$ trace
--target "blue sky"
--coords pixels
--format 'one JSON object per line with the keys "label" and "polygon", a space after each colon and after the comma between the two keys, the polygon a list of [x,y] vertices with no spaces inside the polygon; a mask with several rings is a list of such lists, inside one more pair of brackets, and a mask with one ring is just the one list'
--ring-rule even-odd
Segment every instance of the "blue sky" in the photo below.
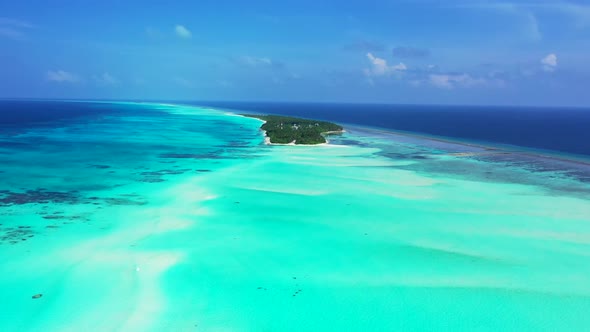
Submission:
{"label": "blue sky", "polygon": [[51,0],[0,1],[0,97],[146,99],[314,101],[440,104],[565,105],[590,107],[590,5],[589,1],[531,0],[518,2],[485,0],[460,1],[402,0],[331,1],[313,0],[287,1],[245,1]]}

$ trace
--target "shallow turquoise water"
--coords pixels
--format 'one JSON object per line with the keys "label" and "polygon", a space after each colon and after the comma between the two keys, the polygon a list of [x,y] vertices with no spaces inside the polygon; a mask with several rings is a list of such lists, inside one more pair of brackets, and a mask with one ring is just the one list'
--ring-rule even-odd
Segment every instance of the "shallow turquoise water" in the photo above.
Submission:
{"label": "shallow turquoise water", "polygon": [[[35,143],[34,148],[11,145],[0,147],[0,190],[4,190],[0,212],[0,280],[4,299],[0,303],[0,331],[112,331],[418,331],[449,330],[581,331],[590,329],[590,242],[590,185],[559,172],[541,171],[530,165],[452,153],[481,153],[475,148],[353,129],[327,146],[265,146],[259,130],[260,122],[207,109],[173,105],[105,104],[105,107],[123,108],[127,111],[90,122],[81,121],[29,130],[11,137],[12,142]],[[154,110],[154,115],[135,112],[138,108]],[[44,297],[35,300],[30,297],[39,292]]]}

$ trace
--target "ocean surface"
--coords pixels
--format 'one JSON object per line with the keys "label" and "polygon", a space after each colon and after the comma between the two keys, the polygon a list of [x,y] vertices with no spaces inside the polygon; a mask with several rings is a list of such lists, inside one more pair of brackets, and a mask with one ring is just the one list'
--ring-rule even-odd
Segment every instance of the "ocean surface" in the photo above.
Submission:
{"label": "ocean surface", "polygon": [[[296,105],[271,111],[260,106],[218,105],[202,106],[128,102],[0,101],[0,331],[533,331],[590,331],[590,196],[590,166],[584,160],[590,140],[582,127],[589,115],[578,110],[567,110],[576,121],[543,109],[529,116],[530,121],[508,111],[502,128],[499,114],[485,113],[473,129],[474,114],[449,109],[438,129],[428,109],[407,115],[414,120],[385,112],[380,122],[374,112],[322,112]],[[347,133],[330,137],[330,144],[320,146],[265,146],[259,120],[237,116],[241,112],[290,114],[337,121],[346,125]],[[545,157],[532,148],[556,152]],[[386,131],[378,128],[414,132],[420,135]]]}

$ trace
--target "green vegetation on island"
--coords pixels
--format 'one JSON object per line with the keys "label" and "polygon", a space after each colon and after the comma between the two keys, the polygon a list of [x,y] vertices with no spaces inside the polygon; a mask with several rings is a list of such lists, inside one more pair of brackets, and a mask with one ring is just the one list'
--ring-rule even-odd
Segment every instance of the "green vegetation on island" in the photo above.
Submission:
{"label": "green vegetation on island", "polygon": [[326,143],[325,135],[343,132],[343,128],[336,124],[328,122],[283,116],[271,115],[258,115],[244,114],[244,116],[255,118],[266,121],[260,128],[265,131],[270,143],[279,144],[287,144],[292,143],[309,145]]}

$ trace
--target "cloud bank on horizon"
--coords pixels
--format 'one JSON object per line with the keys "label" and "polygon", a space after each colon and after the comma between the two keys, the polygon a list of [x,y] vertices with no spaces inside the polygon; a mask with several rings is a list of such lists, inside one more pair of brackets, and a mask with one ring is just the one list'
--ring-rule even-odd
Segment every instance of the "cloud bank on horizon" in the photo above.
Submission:
{"label": "cloud bank on horizon", "polygon": [[303,101],[474,104],[555,105],[590,106],[590,95],[584,91],[590,84],[590,5],[587,1],[564,0],[533,0],[525,2],[485,0],[439,2],[432,0],[376,0],[371,7],[360,1],[302,1],[279,3],[271,0],[202,2],[174,1],[163,4],[135,0],[123,1],[107,0],[91,4],[59,0],[64,6],[33,0],[0,3],[0,98],[100,98]]}

